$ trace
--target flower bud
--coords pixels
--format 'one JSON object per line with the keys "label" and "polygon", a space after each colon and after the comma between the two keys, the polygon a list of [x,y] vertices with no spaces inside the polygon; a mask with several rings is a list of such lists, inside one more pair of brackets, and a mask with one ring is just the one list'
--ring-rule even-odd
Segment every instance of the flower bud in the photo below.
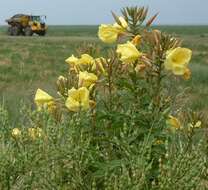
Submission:
{"label": "flower bud", "polygon": [[183,76],[184,80],[189,80],[191,76],[191,72],[189,68],[186,68],[185,72]]}
{"label": "flower bud", "polygon": [[141,39],[143,38],[139,35],[137,35],[133,38],[132,43],[133,44],[136,46],[141,44]]}
{"label": "flower bud", "polygon": [[12,137],[15,138],[19,138],[21,136],[21,132],[20,129],[16,128],[15,127],[12,131]]}
{"label": "flower bud", "polygon": [[67,88],[67,84],[68,80],[64,77],[63,76],[59,76],[57,82],[56,81],[57,87],[57,89],[58,93],[62,95],[63,96],[65,96],[66,92],[65,92]]}
{"label": "flower bud", "polygon": [[145,70],[146,66],[145,64],[139,64],[135,67],[135,71],[138,72],[143,72]]}

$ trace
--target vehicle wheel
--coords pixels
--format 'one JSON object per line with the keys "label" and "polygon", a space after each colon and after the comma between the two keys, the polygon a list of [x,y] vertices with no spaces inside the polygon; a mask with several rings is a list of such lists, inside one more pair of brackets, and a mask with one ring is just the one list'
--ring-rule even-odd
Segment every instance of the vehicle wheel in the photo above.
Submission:
{"label": "vehicle wheel", "polygon": [[11,36],[12,36],[12,27],[10,27],[12,26],[8,27],[7,34]]}
{"label": "vehicle wheel", "polygon": [[16,36],[20,35],[20,28],[16,27],[18,26],[13,26],[11,29],[11,35]]}
{"label": "vehicle wheel", "polygon": [[26,37],[27,36],[32,36],[33,34],[33,32],[30,27],[26,27],[24,31]]}
{"label": "vehicle wheel", "polygon": [[46,32],[47,31],[41,31],[39,34],[39,36],[45,36]]}

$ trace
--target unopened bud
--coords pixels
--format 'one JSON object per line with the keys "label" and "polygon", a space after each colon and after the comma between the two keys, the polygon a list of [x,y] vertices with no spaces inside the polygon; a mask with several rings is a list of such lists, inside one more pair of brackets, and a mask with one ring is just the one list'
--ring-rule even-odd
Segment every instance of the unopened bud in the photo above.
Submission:
{"label": "unopened bud", "polygon": [[67,86],[67,78],[66,78],[63,76],[59,76],[57,82],[56,81],[57,86],[57,90],[59,93],[60,94],[63,96],[65,95],[65,90]]}
{"label": "unopened bud", "polygon": [[185,72],[183,76],[183,77],[185,80],[189,80],[191,76],[191,72],[189,68],[186,68]]}
{"label": "unopened bud", "polygon": [[133,39],[132,42],[135,46],[142,44],[141,43],[142,37],[140,35],[136,35]]}

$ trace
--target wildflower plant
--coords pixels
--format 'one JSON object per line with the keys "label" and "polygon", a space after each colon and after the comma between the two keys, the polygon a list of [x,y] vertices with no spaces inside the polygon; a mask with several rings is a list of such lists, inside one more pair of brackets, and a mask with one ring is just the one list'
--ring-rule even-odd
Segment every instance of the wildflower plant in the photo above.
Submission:
{"label": "wildflower plant", "polygon": [[[200,120],[191,118],[183,121],[181,115],[184,113],[174,106],[176,102],[175,96],[170,90],[170,81],[179,80],[188,80],[191,76],[191,72],[188,66],[191,59],[192,51],[181,45],[181,40],[156,29],[152,29],[151,25],[156,18],[157,14],[147,20],[148,9],[141,7],[128,7],[121,10],[122,15],[118,16],[112,13],[116,23],[99,25],[98,36],[102,43],[111,44],[107,52],[98,51],[90,47],[83,47],[69,57],[65,61],[69,68],[65,76],[59,76],[56,82],[57,90],[57,95],[53,97],[43,90],[38,89],[34,99],[37,109],[34,116],[33,126],[28,129],[27,136],[34,143],[39,143],[34,149],[34,151],[44,150],[44,155],[40,155],[40,159],[49,161],[44,163],[50,168],[50,176],[45,176],[50,182],[49,189],[55,186],[61,189],[171,189],[182,188],[180,189],[196,188],[204,172],[205,155],[200,152],[203,143],[190,145],[195,130],[203,125]],[[11,133],[16,143],[24,135],[19,128],[14,128]],[[194,177],[188,172],[192,164],[197,164],[197,170]],[[200,153],[191,155],[192,149]],[[174,144],[179,140],[180,146]],[[186,183],[193,179],[191,185]],[[200,156],[200,164],[196,163]],[[42,114],[45,120],[40,119]],[[173,151],[180,149],[179,153]],[[37,179],[41,185],[41,179]]]}
{"label": "wildflower plant", "polygon": [[[127,161],[118,164],[119,171],[126,170],[129,172],[134,168],[128,168],[129,163],[134,162],[134,158],[129,158],[129,153],[127,152],[122,155],[118,150],[125,144],[129,152],[135,151],[137,156],[148,155],[148,159],[145,160],[145,170],[149,168],[143,179],[149,189],[153,181],[157,185],[162,174],[160,170],[161,162],[167,162],[167,145],[173,142],[174,138],[172,136],[182,130],[183,126],[175,114],[176,110],[170,105],[174,104],[174,99],[168,89],[169,81],[175,77],[187,80],[191,77],[191,72],[188,66],[191,59],[192,51],[189,49],[181,46],[181,40],[174,37],[161,31],[152,29],[151,25],[157,16],[157,14],[147,20],[148,9],[136,7],[122,9],[122,16],[118,16],[112,13],[115,20],[114,24],[101,24],[98,31],[98,38],[104,43],[112,44],[112,49],[108,53],[104,55],[97,53],[96,55],[88,51],[79,51],[83,54],[72,55],[64,61],[69,65],[69,71],[67,77],[60,76],[57,81],[57,86],[59,98],[55,99],[46,93],[40,90],[37,91],[35,99],[37,106],[46,105],[48,111],[52,113],[56,110],[61,113],[59,119],[60,122],[66,119],[82,122],[81,116],[88,120],[89,124],[88,128],[89,132],[95,135],[91,142],[100,148],[101,160],[105,161],[114,162],[115,158]],[[96,180],[98,171],[102,173],[101,178],[110,175],[108,170],[99,168],[94,174]],[[128,180],[134,180],[134,175],[129,173]],[[74,116],[78,119],[73,120]],[[117,170],[115,167],[111,170]],[[197,122],[194,126],[199,125]]]}

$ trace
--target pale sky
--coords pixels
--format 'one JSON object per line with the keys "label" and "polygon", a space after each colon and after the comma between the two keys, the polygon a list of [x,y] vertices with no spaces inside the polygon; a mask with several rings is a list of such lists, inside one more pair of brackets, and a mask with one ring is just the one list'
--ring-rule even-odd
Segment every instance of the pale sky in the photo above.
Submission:
{"label": "pale sky", "polygon": [[111,23],[113,20],[110,11],[114,11],[118,13],[121,7],[139,5],[149,6],[151,15],[157,12],[161,12],[160,13],[157,20],[155,24],[198,24],[208,24],[208,0],[0,0],[0,25],[5,24],[5,20],[11,16],[18,13],[31,14],[35,14],[40,15],[42,14],[47,15],[47,23],[57,25],[96,25],[102,23]]}

